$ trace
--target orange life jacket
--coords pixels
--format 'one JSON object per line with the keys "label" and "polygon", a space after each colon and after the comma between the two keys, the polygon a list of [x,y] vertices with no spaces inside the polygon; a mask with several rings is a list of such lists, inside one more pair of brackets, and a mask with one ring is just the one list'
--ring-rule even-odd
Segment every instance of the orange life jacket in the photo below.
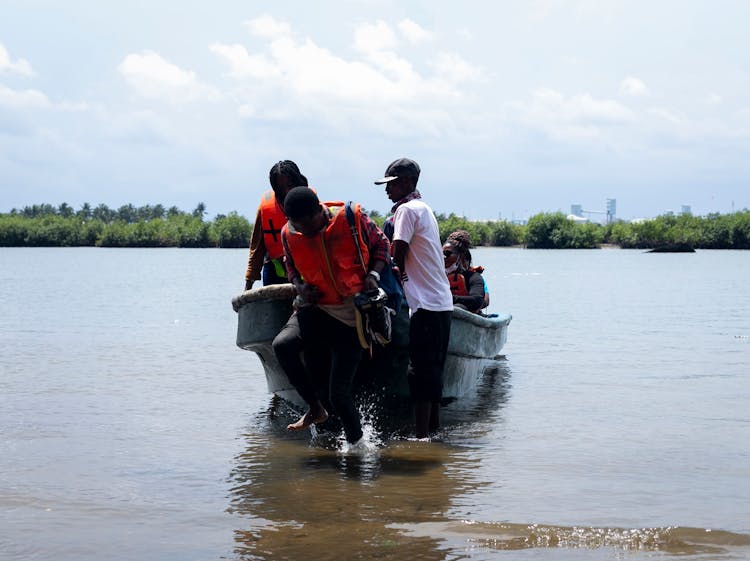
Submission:
{"label": "orange life jacket", "polygon": [[291,224],[286,225],[288,247],[295,265],[305,282],[317,287],[321,294],[319,304],[341,304],[344,298],[362,291],[364,287],[364,279],[369,261],[369,250],[360,230],[361,205],[357,204],[352,205],[364,266],[360,260],[347,219],[343,202],[326,202],[321,203],[330,210],[333,216],[324,229],[314,236],[308,237],[294,230]]}
{"label": "orange life jacket", "polygon": [[[464,273],[457,271],[448,274],[451,293],[456,296],[469,296],[466,280]],[[480,266],[475,267],[471,267],[466,271],[473,273],[477,273],[481,274],[484,270],[484,268]],[[469,310],[476,313],[488,305],[488,296],[486,292],[482,307],[475,310]]]}
{"label": "orange life jacket", "polygon": [[283,255],[283,248],[280,235],[282,227],[286,224],[287,219],[272,190],[265,192],[261,200],[260,206],[261,222],[265,249],[269,259],[280,259]]}
{"label": "orange life jacket", "polygon": [[467,296],[469,295],[466,284],[466,280],[463,274],[457,270],[452,273],[448,273],[448,277],[450,285],[450,289],[452,294],[458,296]]}

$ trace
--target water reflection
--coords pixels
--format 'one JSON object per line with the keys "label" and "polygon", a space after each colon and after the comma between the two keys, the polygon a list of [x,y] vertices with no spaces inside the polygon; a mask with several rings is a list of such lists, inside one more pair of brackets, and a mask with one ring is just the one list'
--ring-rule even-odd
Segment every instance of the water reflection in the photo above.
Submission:
{"label": "water reflection", "polygon": [[246,518],[247,526],[235,533],[238,559],[405,559],[414,558],[439,560],[453,558],[441,535],[415,535],[409,529],[425,523],[443,523],[449,521],[448,513],[455,499],[484,485],[472,472],[480,460],[464,442],[497,425],[507,393],[509,370],[505,364],[499,362],[493,371],[486,374],[474,397],[445,407],[444,430],[439,440],[427,443],[405,440],[396,426],[399,416],[388,416],[370,429],[380,445],[364,454],[344,454],[323,435],[311,440],[309,435],[289,434],[283,427],[297,414],[283,404],[273,403],[268,412],[258,416],[245,438],[246,450],[236,458],[236,467],[231,475],[233,485],[230,511]]}

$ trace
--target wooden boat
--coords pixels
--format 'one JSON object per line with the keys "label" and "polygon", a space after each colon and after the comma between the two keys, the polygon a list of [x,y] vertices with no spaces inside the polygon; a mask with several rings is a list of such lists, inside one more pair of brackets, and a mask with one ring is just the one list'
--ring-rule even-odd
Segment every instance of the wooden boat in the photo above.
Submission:
{"label": "wooden boat", "polygon": [[[244,292],[232,300],[233,307],[238,314],[237,347],[257,353],[263,366],[269,391],[295,404],[304,404],[288,380],[273,352],[272,341],[291,315],[295,290],[292,284],[266,286]],[[491,316],[482,316],[454,307],[448,353],[444,374],[444,401],[449,402],[470,392],[475,388],[486,370],[496,368],[498,356],[507,339],[508,329],[512,316],[508,314],[495,314]],[[404,306],[393,322],[393,337],[391,343],[384,348],[377,347],[374,356],[363,360],[358,375],[362,385],[382,394],[399,398],[407,398],[409,393],[406,373],[408,365],[408,309]]]}

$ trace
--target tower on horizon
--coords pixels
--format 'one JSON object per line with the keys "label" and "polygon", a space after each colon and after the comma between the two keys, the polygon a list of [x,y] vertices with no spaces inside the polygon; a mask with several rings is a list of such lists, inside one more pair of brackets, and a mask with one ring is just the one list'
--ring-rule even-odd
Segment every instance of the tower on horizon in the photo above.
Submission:
{"label": "tower on horizon", "polygon": [[606,223],[609,224],[615,222],[616,212],[616,199],[612,198],[608,198],[606,201]]}

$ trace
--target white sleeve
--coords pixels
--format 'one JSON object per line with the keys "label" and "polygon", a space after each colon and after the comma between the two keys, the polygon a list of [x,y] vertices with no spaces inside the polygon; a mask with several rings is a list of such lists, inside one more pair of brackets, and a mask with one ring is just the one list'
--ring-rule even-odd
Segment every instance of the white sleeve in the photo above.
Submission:
{"label": "white sleeve", "polygon": [[411,209],[404,205],[398,208],[394,216],[394,229],[393,240],[400,240],[406,242],[407,244],[411,243],[412,238],[414,234],[416,219],[415,213]]}

